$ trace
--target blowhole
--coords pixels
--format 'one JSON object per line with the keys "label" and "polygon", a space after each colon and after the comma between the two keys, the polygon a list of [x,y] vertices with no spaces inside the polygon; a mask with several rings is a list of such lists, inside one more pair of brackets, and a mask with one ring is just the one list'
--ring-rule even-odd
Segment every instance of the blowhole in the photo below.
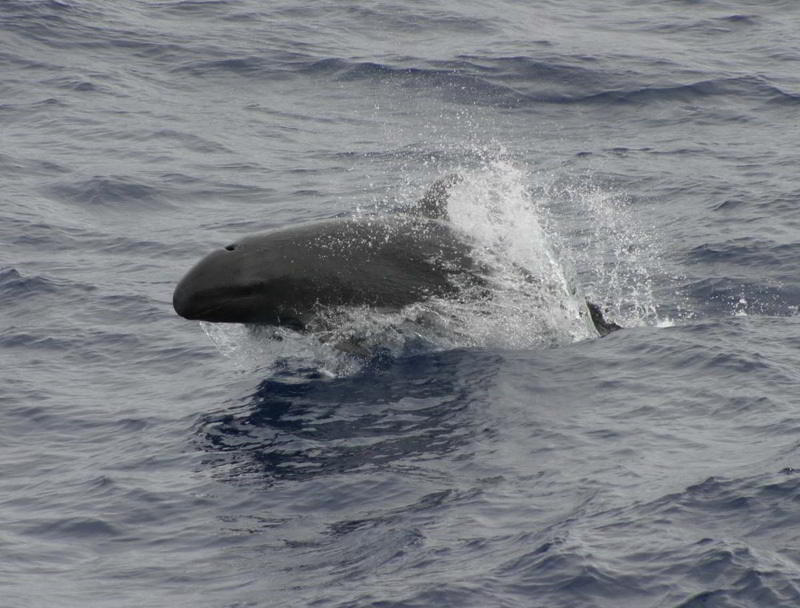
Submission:
{"label": "blowhole", "polygon": [[233,251],[236,249],[237,245],[235,244],[231,244],[227,246],[226,245],[225,250],[229,251]]}

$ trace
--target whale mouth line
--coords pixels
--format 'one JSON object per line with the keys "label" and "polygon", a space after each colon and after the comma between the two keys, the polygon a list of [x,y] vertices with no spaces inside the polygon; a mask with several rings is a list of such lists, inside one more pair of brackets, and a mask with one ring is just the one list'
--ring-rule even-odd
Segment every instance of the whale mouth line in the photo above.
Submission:
{"label": "whale mouth line", "polygon": [[[203,321],[213,323],[245,323],[255,325],[270,325],[281,326],[297,330],[305,330],[307,324],[302,321],[302,315],[284,310],[271,310],[268,304],[262,301],[259,307],[260,297],[256,289],[249,287],[235,287],[228,291],[217,289],[211,292],[197,294],[193,297],[187,298],[188,304],[179,302],[173,304],[179,315],[189,320]],[[204,303],[200,306],[193,306],[192,303],[200,300]]]}

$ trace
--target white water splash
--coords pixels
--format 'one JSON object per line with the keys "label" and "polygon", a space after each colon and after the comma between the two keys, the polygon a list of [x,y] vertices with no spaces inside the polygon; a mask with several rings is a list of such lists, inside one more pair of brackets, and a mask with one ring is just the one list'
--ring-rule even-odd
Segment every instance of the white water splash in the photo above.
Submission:
{"label": "white water splash", "polygon": [[554,346],[597,336],[589,322],[585,305],[569,272],[558,259],[542,221],[541,210],[530,197],[526,173],[509,160],[494,157],[478,168],[458,170],[463,180],[452,187],[448,201],[448,212],[451,224],[471,242],[476,260],[489,269],[489,293],[483,296],[462,298],[454,302],[437,302],[441,316],[449,319],[450,328],[463,346],[510,348],[528,348]]}
{"label": "white water splash", "polygon": [[354,373],[361,367],[361,363],[344,352],[335,349],[333,343],[322,341],[312,334],[303,334],[286,328],[226,323],[221,324],[204,322],[200,322],[201,327],[220,353],[227,358],[240,370],[265,370],[271,373],[285,371],[287,376],[300,375],[308,371],[326,376],[342,376]]}
{"label": "white water splash", "polygon": [[[648,236],[634,227],[619,198],[591,185],[560,182],[530,174],[502,154],[488,155],[478,166],[456,170],[462,179],[452,187],[448,201],[449,221],[473,247],[476,260],[487,269],[487,286],[464,288],[457,299],[432,298],[391,314],[363,307],[322,311],[316,328],[304,335],[287,329],[203,324],[204,329],[219,350],[239,367],[278,369],[315,367],[328,375],[352,374],[377,354],[385,353],[393,357],[462,347],[517,348],[551,347],[596,337],[576,274],[589,278],[588,290],[592,299],[610,311],[609,318],[626,326],[661,323],[656,317],[651,285],[653,253]],[[409,194],[405,207],[418,196]]]}
{"label": "white water splash", "polygon": [[661,271],[660,253],[654,230],[644,228],[632,214],[629,202],[623,194],[602,188],[586,177],[566,179],[558,176],[539,176],[534,196],[545,204],[555,227],[550,231],[564,264],[570,264],[577,269],[587,298],[601,307],[609,318],[626,327],[667,324],[672,321],[659,318],[653,288],[653,276]]}

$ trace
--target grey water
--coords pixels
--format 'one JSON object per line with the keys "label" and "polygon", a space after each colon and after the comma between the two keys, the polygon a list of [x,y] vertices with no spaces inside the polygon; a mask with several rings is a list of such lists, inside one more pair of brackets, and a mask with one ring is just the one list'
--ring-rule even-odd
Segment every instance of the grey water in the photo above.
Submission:
{"label": "grey water", "polygon": [[[3,608],[112,606],[549,607],[794,607],[800,605],[800,172],[800,3],[715,0],[568,2],[207,0],[2,0],[0,14],[0,603]],[[419,323],[419,308],[388,315],[368,310],[334,311],[342,333],[369,340],[374,358],[340,354],[315,336],[184,321],[171,308],[173,286],[201,255],[254,232],[334,217],[395,212],[412,204],[436,178],[455,172],[465,177],[449,200],[451,220],[497,270],[493,298],[471,304],[455,300],[423,303],[439,325]],[[600,340],[576,320],[584,294],[626,328]],[[537,276],[534,290],[514,272],[522,266]]]}

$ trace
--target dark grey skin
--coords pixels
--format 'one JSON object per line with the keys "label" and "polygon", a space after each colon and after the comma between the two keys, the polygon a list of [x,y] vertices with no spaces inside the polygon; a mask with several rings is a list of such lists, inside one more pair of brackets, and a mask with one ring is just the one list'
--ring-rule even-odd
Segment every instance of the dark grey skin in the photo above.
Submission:
{"label": "dark grey skin", "polygon": [[[303,331],[313,321],[321,307],[340,306],[364,306],[390,311],[433,297],[454,297],[466,288],[484,285],[485,270],[473,260],[471,247],[446,221],[446,202],[449,188],[460,181],[459,176],[448,176],[434,183],[412,213],[383,217],[335,219],[296,226],[250,236],[207,255],[186,274],[175,289],[173,303],[176,312],[184,318],[211,322],[256,323],[288,327]],[[597,306],[589,304],[592,320],[601,336],[620,328],[615,324],[606,322]]]}
{"label": "dark grey skin", "polygon": [[394,216],[389,218],[337,219],[291,227],[248,237],[206,256],[179,282],[172,300],[176,312],[185,318],[215,322],[260,323],[304,329],[320,307],[337,306],[366,306],[393,311],[433,296],[445,297],[456,293],[462,285],[480,283],[479,270],[470,255],[470,247],[443,221],[417,217]]}

